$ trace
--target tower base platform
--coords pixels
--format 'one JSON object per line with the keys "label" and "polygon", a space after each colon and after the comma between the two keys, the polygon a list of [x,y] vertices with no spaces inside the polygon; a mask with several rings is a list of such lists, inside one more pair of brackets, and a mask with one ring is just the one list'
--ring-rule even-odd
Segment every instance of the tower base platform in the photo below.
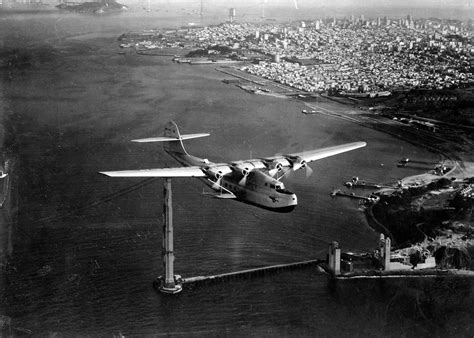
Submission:
{"label": "tower base platform", "polygon": [[166,294],[176,294],[182,291],[182,279],[180,275],[174,275],[174,283],[166,283],[164,277],[162,276],[157,277],[157,279],[153,282],[153,286],[156,290]]}

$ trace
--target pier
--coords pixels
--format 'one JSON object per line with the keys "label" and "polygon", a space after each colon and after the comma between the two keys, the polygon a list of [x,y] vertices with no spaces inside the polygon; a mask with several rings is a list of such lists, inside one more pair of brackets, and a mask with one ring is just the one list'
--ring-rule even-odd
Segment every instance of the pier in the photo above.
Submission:
{"label": "pier", "polygon": [[[403,158],[397,163],[397,167],[406,168],[425,170],[435,169],[439,166],[442,170],[443,165],[439,162],[425,161],[413,159],[406,158]],[[445,167],[443,170],[446,169]]]}
{"label": "pier", "polygon": [[350,193],[344,192],[339,189],[336,189],[330,194],[332,198],[333,197],[340,196],[367,201],[370,201],[371,199],[370,197],[360,196],[362,195],[357,195],[354,193]]}
{"label": "pier", "polygon": [[344,185],[349,188],[358,187],[374,189],[391,188],[393,188],[393,186],[380,184],[380,183],[371,182],[364,180],[362,180],[357,177],[353,177],[351,181],[347,181]]}
{"label": "pier", "polygon": [[265,86],[267,84],[266,83],[255,77],[251,77],[250,74],[245,74],[245,75],[238,73],[234,70],[232,68],[228,68],[218,67],[216,70],[225,74],[230,75],[243,80],[254,83],[261,86]]}

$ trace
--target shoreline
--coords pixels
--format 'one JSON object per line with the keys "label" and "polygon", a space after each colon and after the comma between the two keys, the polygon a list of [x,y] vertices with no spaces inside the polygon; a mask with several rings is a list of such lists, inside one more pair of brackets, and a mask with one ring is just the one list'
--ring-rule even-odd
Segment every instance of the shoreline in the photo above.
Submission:
{"label": "shoreline", "polygon": [[[459,156],[459,154],[454,153],[448,153],[438,147],[430,145],[428,142],[421,138],[406,132],[402,136],[401,129],[392,131],[387,128],[380,127],[375,124],[371,124],[361,118],[356,118],[361,115],[353,114],[350,117],[343,113],[332,112],[326,109],[325,113],[330,116],[353,122],[365,127],[370,128],[385,133],[402,140],[433,152],[442,156],[445,160],[452,161],[453,165],[449,172],[441,176],[432,177],[429,181],[422,184],[426,186],[434,180],[438,178],[449,176],[458,170],[462,170],[465,166],[466,161]],[[389,229],[390,227],[380,222],[375,216],[373,210],[374,206],[379,202],[369,204],[365,209],[365,212],[369,226],[376,231],[383,233],[391,238],[395,247],[398,247],[397,240]],[[232,72],[223,72],[227,74],[249,82],[257,82],[254,80],[250,80],[243,75],[238,75]],[[349,107],[352,103],[345,103],[331,98],[324,95],[318,95],[323,98],[343,105]],[[409,181],[416,176],[407,176],[400,179],[400,181]],[[305,100],[300,100],[310,107],[315,108]],[[262,77],[262,81],[273,83],[274,82]],[[411,241],[408,246],[416,244],[416,241]],[[457,143],[451,142],[454,147]],[[234,69],[235,72],[241,71]],[[262,82],[261,85],[266,85]]]}

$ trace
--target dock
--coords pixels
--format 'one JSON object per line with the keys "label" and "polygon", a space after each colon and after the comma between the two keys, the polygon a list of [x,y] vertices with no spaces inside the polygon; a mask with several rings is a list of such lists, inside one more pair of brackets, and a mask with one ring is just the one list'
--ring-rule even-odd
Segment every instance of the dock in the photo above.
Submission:
{"label": "dock", "polygon": [[381,184],[379,183],[371,182],[364,180],[360,179],[357,177],[353,177],[351,181],[347,181],[344,185],[349,188],[358,187],[374,189],[391,188],[394,186]]}
{"label": "dock", "polygon": [[252,78],[249,73],[249,75],[244,75],[239,73],[232,68],[228,68],[218,67],[216,70],[223,73],[249,82],[254,83],[261,86],[265,86],[267,84],[266,83],[257,78]]}
{"label": "dock", "polygon": [[350,188],[356,187],[365,188],[376,189],[389,188],[393,188],[393,186],[384,185],[371,182],[360,181],[358,182],[349,182],[351,181],[347,182],[346,181],[345,185]]}
{"label": "dock", "polygon": [[338,189],[336,190],[335,190],[330,194],[332,198],[333,197],[340,196],[367,201],[371,200],[370,199],[369,197],[361,196],[362,195],[357,195],[354,193],[350,193],[344,192],[339,189]]}
{"label": "dock", "polygon": [[435,169],[437,166],[441,166],[441,163],[438,161],[435,162],[431,161],[424,161],[415,159],[403,158],[397,163],[397,167],[406,168],[425,170]]}

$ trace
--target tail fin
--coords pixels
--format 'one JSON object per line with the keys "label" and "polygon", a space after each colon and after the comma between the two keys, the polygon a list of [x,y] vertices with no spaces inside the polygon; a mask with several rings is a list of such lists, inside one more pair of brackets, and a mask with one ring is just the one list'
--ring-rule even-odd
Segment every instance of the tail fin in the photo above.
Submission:
{"label": "tail fin", "polygon": [[170,121],[165,125],[164,132],[164,136],[167,137],[176,139],[175,141],[171,141],[167,142],[164,143],[163,147],[166,152],[173,153],[184,154],[188,154],[184,147],[179,129],[176,123],[172,121]]}
{"label": "tail fin", "polygon": [[171,121],[165,125],[163,137],[158,137],[152,138],[131,140],[134,142],[164,142],[163,146],[166,151],[171,153],[184,154],[188,154],[185,149],[182,140],[195,138],[207,136],[211,134],[205,133],[191,134],[181,135],[179,131],[178,127],[176,123]]}

